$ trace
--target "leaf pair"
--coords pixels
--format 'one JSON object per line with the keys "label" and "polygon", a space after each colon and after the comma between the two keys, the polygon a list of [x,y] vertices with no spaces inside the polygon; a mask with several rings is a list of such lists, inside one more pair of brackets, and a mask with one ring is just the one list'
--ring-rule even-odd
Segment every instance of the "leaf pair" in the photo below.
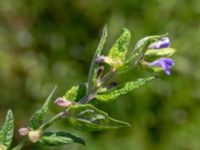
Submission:
{"label": "leaf pair", "polygon": [[[108,56],[105,56],[105,62],[108,64],[115,70],[122,66],[123,66],[124,62],[125,62],[128,49],[128,47],[130,43],[131,35],[129,30],[124,28],[122,33],[113,45],[110,50]],[[93,58],[92,62],[90,66],[89,74],[88,79],[88,91],[89,91],[96,86],[97,82],[96,76],[97,78],[97,72],[98,66],[95,61],[97,57],[101,55],[104,46],[107,38],[107,26],[105,25],[104,27],[102,36],[96,51]]]}
{"label": "leaf pair", "polygon": [[[149,81],[155,79],[155,78],[153,75],[152,77],[142,78],[138,79],[135,81],[126,82],[126,83],[119,85],[114,88],[110,90],[109,90],[105,88],[101,88],[99,89],[95,98],[97,100],[105,102],[108,102],[118,98],[119,97],[128,93],[144,85]],[[87,84],[81,84],[78,86],[74,86],[69,90],[66,93],[64,97],[64,98],[69,99],[72,101],[78,101],[86,94],[87,88]]]}
{"label": "leaf pair", "polygon": [[[37,142],[40,144],[51,146],[58,146],[75,142],[76,143],[85,144],[84,140],[76,136],[69,133],[63,132],[45,132],[41,139]],[[43,124],[44,118],[47,112],[49,105],[51,99],[57,87],[54,87],[54,88],[50,94],[49,95],[42,107],[34,113],[30,120],[30,122],[29,127],[35,130],[39,128]],[[84,88],[85,89],[83,84],[79,85],[81,86],[74,86],[72,89],[67,92],[65,96],[70,99],[73,100],[79,99],[83,94],[82,92],[82,88]]]}

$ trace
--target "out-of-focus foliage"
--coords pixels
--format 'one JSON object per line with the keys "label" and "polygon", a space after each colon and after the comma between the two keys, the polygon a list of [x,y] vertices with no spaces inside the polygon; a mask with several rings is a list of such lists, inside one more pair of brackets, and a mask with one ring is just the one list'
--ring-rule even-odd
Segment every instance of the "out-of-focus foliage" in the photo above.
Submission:
{"label": "out-of-focus foliage", "polygon": [[[110,49],[115,38],[121,33],[120,29],[124,27],[129,28],[133,36],[132,37],[130,48],[133,48],[135,42],[142,37],[153,34],[162,34],[168,32],[173,46],[178,51],[173,57],[176,64],[172,71],[172,76],[168,77],[164,73],[160,73],[160,78],[126,96],[121,97],[116,101],[111,102],[108,104],[97,103],[98,107],[109,112],[109,114],[115,118],[121,118],[125,121],[131,122],[133,126],[117,130],[96,132],[95,133],[79,132],[86,139],[87,143],[86,147],[79,145],[68,145],[57,149],[67,149],[108,150],[119,150],[123,149],[130,150],[181,150],[185,149],[190,150],[200,150],[200,91],[200,43],[200,0],[148,0],[144,1],[138,0],[122,0],[114,1],[96,0],[92,1],[86,0],[43,0],[39,1],[27,0],[1,0],[0,5],[0,104],[1,123],[8,108],[14,109],[16,128],[27,125],[29,116],[44,100],[55,84],[59,85],[56,96],[63,95],[70,86],[76,85],[87,80],[87,76],[91,59],[99,40],[100,32],[106,22],[108,26],[108,37],[107,49]],[[151,74],[144,70],[139,72],[137,68],[126,75],[116,79],[119,82]],[[63,128],[67,131],[71,129],[65,127],[65,124],[58,124],[53,127],[57,129]],[[58,112],[56,106],[51,105],[52,112]],[[20,140],[16,132],[15,141]],[[40,149],[46,149],[41,146]]]}

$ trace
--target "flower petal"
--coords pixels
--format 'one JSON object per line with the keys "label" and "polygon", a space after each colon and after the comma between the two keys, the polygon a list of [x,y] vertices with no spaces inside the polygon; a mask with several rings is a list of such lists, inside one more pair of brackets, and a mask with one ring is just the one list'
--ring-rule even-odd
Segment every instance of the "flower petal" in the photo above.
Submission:
{"label": "flower petal", "polygon": [[170,41],[168,37],[163,37],[161,40],[153,43],[149,46],[149,49],[160,49],[169,47]]}
{"label": "flower petal", "polygon": [[164,63],[162,63],[162,67],[167,75],[171,75],[170,68],[170,66],[168,64]]}
{"label": "flower petal", "polygon": [[164,58],[165,60],[164,59],[165,63],[166,63],[171,66],[175,64],[174,63],[173,59],[168,58]]}
{"label": "flower petal", "polygon": [[158,67],[163,68],[166,74],[168,75],[172,74],[170,72],[171,65],[172,67],[174,65],[174,61],[170,58],[161,58],[159,59],[158,59],[148,64],[149,67]]}

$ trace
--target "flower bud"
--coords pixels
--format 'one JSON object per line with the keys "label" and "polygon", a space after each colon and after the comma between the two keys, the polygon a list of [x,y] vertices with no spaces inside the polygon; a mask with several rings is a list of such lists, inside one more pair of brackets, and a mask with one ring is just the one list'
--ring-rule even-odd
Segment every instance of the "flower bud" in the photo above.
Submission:
{"label": "flower bud", "polygon": [[65,99],[65,98],[60,97],[58,98],[53,102],[59,106],[63,107],[67,107],[71,105],[73,103],[70,101]]}
{"label": "flower bud", "polygon": [[105,61],[105,56],[101,55],[102,56],[97,56],[95,60],[96,63],[99,64],[106,62]]}
{"label": "flower bud", "polygon": [[26,136],[28,134],[29,130],[28,128],[20,128],[18,131],[21,136]]}
{"label": "flower bud", "polygon": [[102,67],[101,65],[97,70],[97,78],[100,78],[102,76],[104,69],[103,65]]}
{"label": "flower bud", "polygon": [[149,49],[160,49],[169,47],[170,43],[170,41],[168,37],[163,37],[162,39],[151,44],[150,43]]}
{"label": "flower bud", "polygon": [[110,90],[116,87],[117,85],[118,84],[114,81],[113,81],[109,83],[108,88]]}
{"label": "flower bud", "polygon": [[28,133],[28,137],[31,142],[36,143],[38,141],[39,141],[43,134],[41,130],[37,130],[33,131],[29,131]]}

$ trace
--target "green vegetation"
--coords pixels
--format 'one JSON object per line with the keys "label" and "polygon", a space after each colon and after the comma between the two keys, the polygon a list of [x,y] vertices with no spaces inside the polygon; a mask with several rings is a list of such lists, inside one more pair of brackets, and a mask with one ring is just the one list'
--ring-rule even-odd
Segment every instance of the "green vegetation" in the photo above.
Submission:
{"label": "green vegetation", "polygon": [[[75,144],[70,144],[57,149],[69,149],[76,150],[80,149],[93,150],[119,150],[123,149],[130,150],[200,150],[200,122],[199,118],[200,114],[200,96],[199,92],[200,88],[200,61],[199,63],[200,55],[200,0],[192,0],[178,1],[174,0],[164,1],[149,0],[145,1],[138,0],[108,1],[99,0],[89,1],[80,0],[74,1],[62,0],[58,1],[52,0],[33,1],[27,0],[1,0],[0,5],[0,99],[0,126],[4,120],[8,109],[12,109],[15,119],[15,136],[12,142],[17,143],[21,138],[17,133],[17,129],[28,124],[28,119],[34,110],[38,109],[49,94],[56,83],[58,87],[53,97],[65,94],[67,89],[84,81],[87,82],[87,77],[91,60],[99,40],[103,26],[107,23],[108,31],[108,41],[105,45],[109,50],[112,46],[112,44],[119,35],[121,29],[125,27],[131,30],[132,36],[129,49],[133,49],[136,41],[147,35],[152,35],[168,33],[172,42],[171,45],[177,49],[176,55],[172,57],[175,61],[175,65],[172,69],[171,76],[166,76],[163,72],[157,73],[160,78],[127,95],[119,97],[117,101],[111,101],[109,105],[99,101],[95,105],[109,113],[114,118],[119,119],[131,123],[132,127],[94,132],[83,131],[79,132],[75,131],[76,135],[79,135],[86,140],[86,146]],[[136,69],[125,75],[116,78],[119,83],[129,80],[129,82],[141,76],[152,76],[152,72],[141,71],[141,69]],[[73,129],[66,129],[63,122],[58,123],[51,127],[56,130],[65,129],[67,133]],[[50,105],[52,113],[59,113],[59,108],[51,103]],[[36,146],[33,148],[43,150],[56,149]],[[66,138],[70,135],[62,134],[58,132],[61,138]],[[50,133],[48,138],[54,138],[54,134]],[[12,116],[10,110],[7,115]],[[24,149],[30,149],[29,145]]]}

